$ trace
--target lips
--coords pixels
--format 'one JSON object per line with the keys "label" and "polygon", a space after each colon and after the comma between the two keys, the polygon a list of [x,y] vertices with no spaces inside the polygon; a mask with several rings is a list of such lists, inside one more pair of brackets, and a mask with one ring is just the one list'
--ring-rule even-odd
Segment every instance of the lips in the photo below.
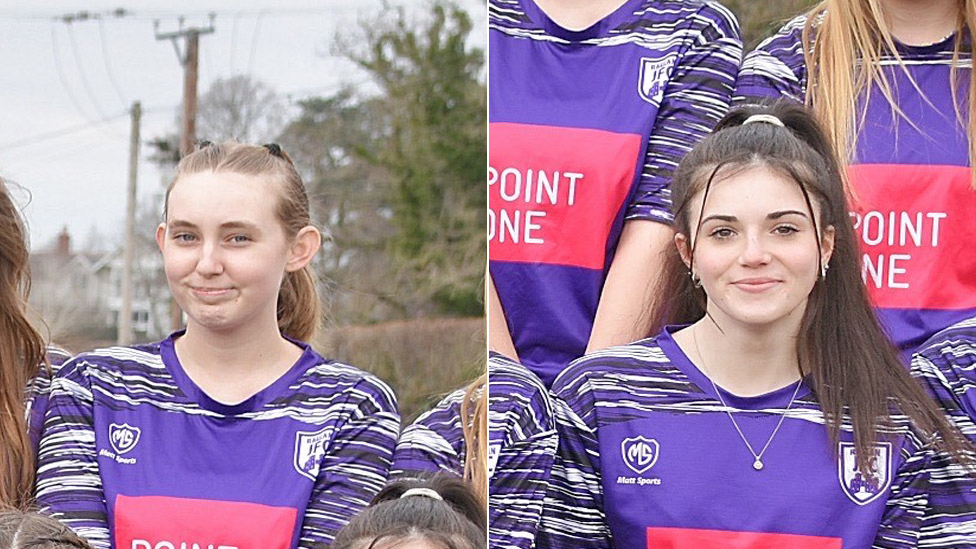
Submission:
{"label": "lips", "polygon": [[231,293],[234,288],[226,287],[206,287],[188,286],[191,292],[198,297],[206,299],[211,299],[223,297]]}
{"label": "lips", "polygon": [[733,282],[733,286],[743,291],[750,293],[760,293],[773,288],[779,285],[781,280],[765,277],[750,277],[752,278],[741,279]]}

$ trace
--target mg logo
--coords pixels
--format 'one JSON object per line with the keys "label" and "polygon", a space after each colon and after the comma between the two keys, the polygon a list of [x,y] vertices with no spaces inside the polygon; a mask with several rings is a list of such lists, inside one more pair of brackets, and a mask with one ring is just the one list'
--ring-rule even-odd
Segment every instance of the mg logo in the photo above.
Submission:
{"label": "mg logo", "polygon": [[657,441],[653,439],[649,439],[642,436],[624,439],[621,444],[622,457],[626,466],[639,475],[651,468],[657,461],[659,454],[659,445]]}
{"label": "mg logo", "polygon": [[124,454],[134,449],[139,440],[141,433],[139,428],[130,426],[126,424],[121,425],[112,423],[109,427],[109,440],[112,447],[118,455]]}

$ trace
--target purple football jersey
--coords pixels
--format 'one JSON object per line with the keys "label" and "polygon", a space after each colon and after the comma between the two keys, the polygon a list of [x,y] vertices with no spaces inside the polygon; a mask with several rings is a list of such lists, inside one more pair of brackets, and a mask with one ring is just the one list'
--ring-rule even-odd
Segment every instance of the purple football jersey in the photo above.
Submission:
{"label": "purple football jersey", "polygon": [[[880,67],[890,81],[894,99],[906,116],[896,115],[878,88],[870,89],[870,97],[858,97],[858,114],[867,99],[867,111],[857,136],[857,146],[848,172],[856,198],[852,206],[852,221],[861,242],[863,276],[882,323],[906,357],[939,330],[976,314],[976,255],[970,251],[976,234],[976,191],[970,189],[971,173],[965,124],[958,122],[949,84],[956,35],[934,44],[920,47],[897,44],[903,68],[891,53],[883,56]],[[809,81],[800,38],[806,19],[800,17],[790,22],[746,57],[737,84],[734,101],[737,105],[763,98],[784,97],[803,102]],[[969,89],[970,61],[965,45],[956,72],[959,97],[965,98]]]}
{"label": "purple football jersey", "polygon": [[231,406],[211,399],[187,376],[174,351],[174,335],[159,343],[105,349],[82,354],[64,365],[53,383],[40,449],[37,497],[39,506],[101,548],[150,549],[169,547],[232,547],[240,549],[280,549],[328,545],[342,526],[369,502],[386,481],[400,423],[393,394],[381,381],[352,367],[325,359],[302,342],[303,355],[283,376],[245,401]]}
{"label": "purple football jersey", "polygon": [[489,0],[489,266],[520,360],[548,385],[570,361],[584,354],[602,289],[625,218],[670,223],[670,177],[680,159],[727,111],[741,57],[741,42],[733,15],[711,0],[626,0],[617,10],[584,31],[568,31],[554,22],[531,0]]}
{"label": "purple football jersey", "polygon": [[[745,398],[721,390],[724,406],[707,378],[688,358],[670,335],[676,328],[668,328],[655,338],[594,353],[575,362],[555,383],[553,393],[566,407],[555,407],[560,441],[545,507],[539,546],[564,548],[617,547],[677,548],[718,547],[833,549],[860,547],[917,548],[926,521],[950,512],[971,521],[975,510],[962,499],[930,498],[943,480],[961,472],[940,460],[903,415],[894,414],[888,426],[879,426],[879,440],[870,451],[871,474],[863,475],[855,466],[856,455],[849,418],[842,418],[840,438],[835,447],[830,443],[822,410],[814,395],[802,384],[791,407],[795,384],[763,395]],[[759,449],[784,419],[763,456],[761,471],[753,468],[754,459],[727,414],[731,414],[753,447]],[[930,547],[972,547],[965,537],[926,537]]]}

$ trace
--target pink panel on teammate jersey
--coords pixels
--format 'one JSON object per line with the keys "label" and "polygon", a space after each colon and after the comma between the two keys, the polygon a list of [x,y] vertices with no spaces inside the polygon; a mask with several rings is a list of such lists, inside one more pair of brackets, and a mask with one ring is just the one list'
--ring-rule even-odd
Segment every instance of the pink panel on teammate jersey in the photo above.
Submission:
{"label": "pink panel on teammate jersey", "polygon": [[856,194],[852,217],[861,248],[862,273],[874,303],[877,307],[940,310],[970,309],[976,307],[976,256],[971,251],[976,235],[976,192],[970,189],[970,168],[954,166],[862,164],[849,167],[849,174]]}
{"label": "pink panel on teammate jersey", "polygon": [[744,532],[696,529],[650,527],[646,530],[647,540],[647,549],[782,549],[842,549],[844,541],[840,538],[798,535],[793,534]]}
{"label": "pink panel on teammate jersey", "polygon": [[291,546],[297,514],[296,509],[250,503],[155,496],[133,497],[118,495],[115,506],[115,547],[122,549],[177,549],[194,547],[220,549],[286,549]]}
{"label": "pink panel on teammate jersey", "polygon": [[491,123],[489,127],[489,255],[492,260],[540,263],[603,269],[607,244],[613,221],[628,195],[633,183],[641,142],[641,135],[616,133],[599,130],[506,123]]}

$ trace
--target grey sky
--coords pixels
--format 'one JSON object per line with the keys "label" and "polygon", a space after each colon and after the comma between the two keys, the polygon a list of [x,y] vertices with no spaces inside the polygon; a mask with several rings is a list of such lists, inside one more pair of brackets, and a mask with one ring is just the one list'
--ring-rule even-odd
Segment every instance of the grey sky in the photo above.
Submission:
{"label": "grey sky", "polygon": [[[331,54],[335,31],[354,27],[359,19],[380,13],[382,0],[239,0],[235,1],[145,0],[90,0],[84,3],[68,0],[36,2],[7,0],[0,9],[0,175],[28,190],[31,198],[26,210],[34,250],[48,246],[64,225],[68,228],[77,246],[83,246],[94,228],[102,235],[104,248],[121,240],[128,172],[129,106],[137,99],[143,106],[142,142],[173,130],[182,98],[182,68],[171,43],[154,39],[153,19],[160,19],[160,32],[177,29],[177,16],[187,14],[186,25],[206,26],[210,10],[217,13],[214,33],[201,37],[199,93],[203,93],[214,79],[248,72],[291,100],[331,93],[344,84],[357,84],[369,91],[368,77],[349,62]],[[160,192],[162,176],[147,159],[149,148],[142,146],[138,184],[141,198]],[[484,47],[485,13],[474,0],[459,0],[472,13],[475,30],[471,43]],[[83,10],[107,14],[101,19],[65,24],[54,17]],[[420,0],[391,1],[422,13],[428,2]],[[121,6],[132,14],[119,20],[106,13]],[[85,129],[53,137],[46,136],[88,125]],[[18,202],[26,203],[26,193],[17,193]],[[110,119],[103,123],[91,123],[105,117]]]}

